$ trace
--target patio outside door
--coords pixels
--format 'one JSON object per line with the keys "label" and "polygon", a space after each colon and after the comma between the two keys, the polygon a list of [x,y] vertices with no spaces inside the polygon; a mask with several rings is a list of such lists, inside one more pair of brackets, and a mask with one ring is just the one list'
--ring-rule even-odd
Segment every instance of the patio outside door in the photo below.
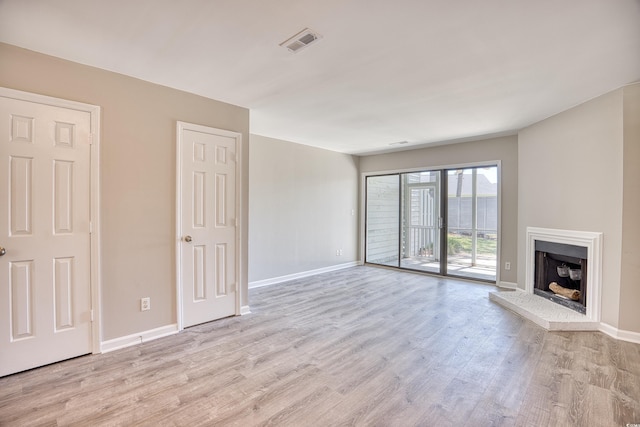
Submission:
{"label": "patio outside door", "polygon": [[365,260],[369,263],[397,267],[399,266],[400,222],[400,178],[398,174],[393,175],[373,176],[367,178],[366,209],[366,251]]}
{"label": "patio outside door", "polygon": [[419,270],[435,273],[441,273],[441,240],[442,230],[440,194],[440,170],[412,173],[367,177],[366,242],[366,262],[375,264]]}
{"label": "patio outside door", "polygon": [[497,166],[459,169],[447,171],[448,178],[447,217],[447,274],[476,279],[495,281],[496,277],[497,242]]}
{"label": "patio outside door", "polygon": [[496,281],[498,225],[498,198],[497,165],[449,170],[438,170],[392,174],[366,177],[366,190],[365,262],[439,274],[491,281]]}
{"label": "patio outside door", "polygon": [[434,273],[441,273],[441,228],[442,222],[441,218],[440,187],[440,170],[414,173],[401,174],[403,194],[402,213],[402,239],[400,267]]}

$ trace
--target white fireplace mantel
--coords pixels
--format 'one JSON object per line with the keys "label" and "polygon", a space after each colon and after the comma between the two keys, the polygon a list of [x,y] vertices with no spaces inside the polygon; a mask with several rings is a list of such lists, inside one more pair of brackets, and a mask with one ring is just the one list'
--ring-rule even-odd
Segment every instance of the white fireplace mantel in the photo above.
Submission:
{"label": "white fireplace mantel", "polygon": [[602,239],[603,233],[530,227],[526,229],[526,266],[525,289],[526,293],[534,294],[535,241],[542,241],[586,247],[587,251],[587,281],[586,310],[586,320],[593,322],[600,322],[601,314],[602,263]]}

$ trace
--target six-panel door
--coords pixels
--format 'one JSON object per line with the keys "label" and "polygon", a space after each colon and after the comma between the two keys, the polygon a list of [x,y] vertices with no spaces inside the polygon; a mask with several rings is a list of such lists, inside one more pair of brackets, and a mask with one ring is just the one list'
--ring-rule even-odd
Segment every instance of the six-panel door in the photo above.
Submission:
{"label": "six-panel door", "polygon": [[236,314],[237,270],[237,230],[236,183],[237,138],[225,131],[195,126],[187,127],[180,131],[181,168],[181,210],[182,214],[181,229],[181,270],[183,326],[187,327]]}
{"label": "six-panel door", "polygon": [[0,376],[24,370],[91,352],[90,231],[90,113],[4,97],[0,97],[0,237],[0,245],[7,251],[0,259]]}

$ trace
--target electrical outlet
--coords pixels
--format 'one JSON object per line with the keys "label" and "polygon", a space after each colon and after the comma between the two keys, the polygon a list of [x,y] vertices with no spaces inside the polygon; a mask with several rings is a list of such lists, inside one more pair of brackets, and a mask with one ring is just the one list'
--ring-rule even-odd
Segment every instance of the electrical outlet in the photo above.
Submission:
{"label": "electrical outlet", "polygon": [[140,309],[141,311],[145,311],[150,310],[151,306],[150,305],[150,297],[144,297],[146,298],[141,298],[140,303]]}
{"label": "electrical outlet", "polygon": [[511,268],[511,263],[509,262],[505,262],[505,270],[510,270]]}

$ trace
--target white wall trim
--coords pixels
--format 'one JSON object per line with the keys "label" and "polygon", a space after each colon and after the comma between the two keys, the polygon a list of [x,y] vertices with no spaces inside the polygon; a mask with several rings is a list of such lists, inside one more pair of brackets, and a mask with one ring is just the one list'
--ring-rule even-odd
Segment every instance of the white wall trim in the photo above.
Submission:
{"label": "white wall trim", "polygon": [[101,351],[104,353],[132,346],[160,338],[178,333],[178,325],[176,324],[169,325],[137,333],[105,341],[101,343]]}
{"label": "white wall trim", "polygon": [[250,307],[249,305],[244,305],[246,306],[241,306],[240,313],[240,315],[246,315],[251,314]]}
{"label": "white wall trim", "polygon": [[625,330],[621,330],[610,325],[602,322],[600,324],[599,330],[609,336],[616,339],[633,343],[640,344],[640,333]]}
{"label": "white wall trim", "polygon": [[297,273],[256,281],[249,283],[249,289],[257,288],[271,285],[316,275],[348,268],[354,267],[359,265],[359,261],[345,263],[336,265]]}
{"label": "white wall trim", "polygon": [[90,113],[90,202],[90,219],[91,223],[90,244],[90,282],[92,318],[92,351],[95,355],[100,352],[101,344],[101,296],[100,229],[100,162],[101,110],[99,106],[22,91],[0,87],[0,96],[15,99]]}
{"label": "white wall trim", "polygon": [[518,289],[517,283],[511,282],[501,281],[496,284],[497,287],[505,289]]}
{"label": "white wall trim", "polygon": [[175,239],[175,248],[176,300],[176,310],[177,328],[179,331],[183,329],[183,309],[182,286],[182,257],[181,253],[182,233],[182,208],[181,204],[182,196],[182,180],[181,176],[182,164],[181,144],[182,134],[181,122],[176,122],[176,129],[176,199],[175,206],[176,210]]}
{"label": "white wall trim", "polygon": [[100,139],[101,131],[100,127],[101,119],[101,112],[100,107],[94,106],[91,111],[91,149],[90,172],[91,198],[90,202],[91,228],[91,278],[93,326],[92,334],[93,338],[93,354],[100,352],[100,342],[102,341],[101,300],[101,245],[100,238],[101,234],[100,215],[101,186],[100,181]]}

